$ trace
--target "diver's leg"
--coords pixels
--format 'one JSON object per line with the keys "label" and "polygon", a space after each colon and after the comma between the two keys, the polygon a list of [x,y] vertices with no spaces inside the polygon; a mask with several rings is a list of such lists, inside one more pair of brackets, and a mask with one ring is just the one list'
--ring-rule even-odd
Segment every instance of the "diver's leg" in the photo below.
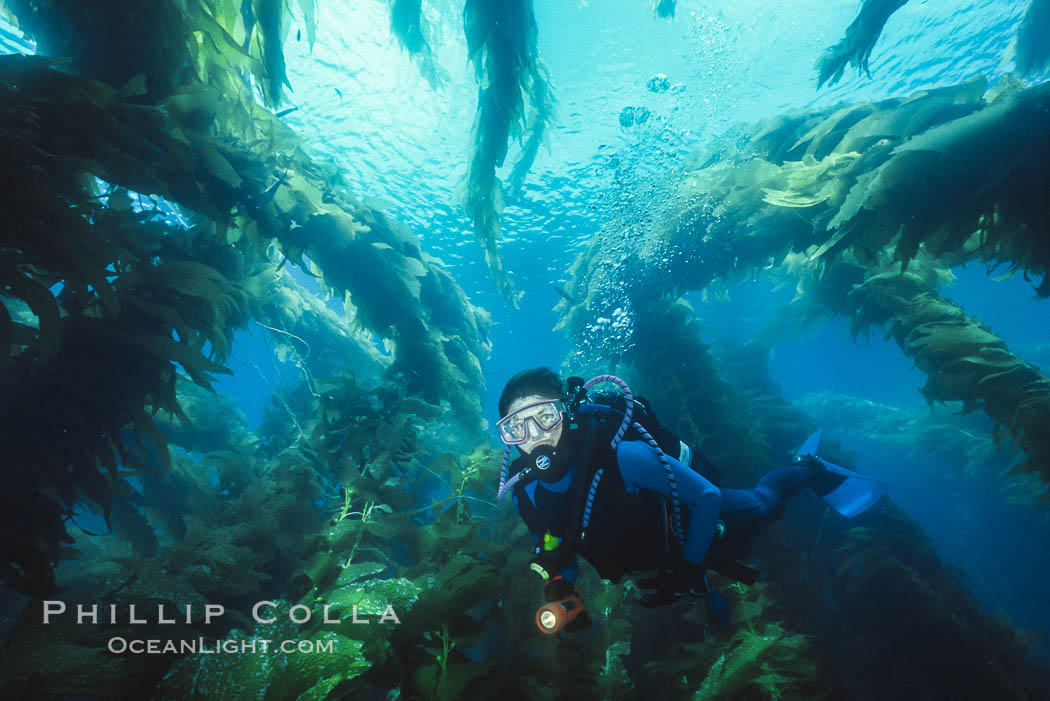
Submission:
{"label": "diver's leg", "polygon": [[782,517],[788,502],[807,486],[839,513],[851,517],[863,512],[876,502],[886,490],[885,484],[878,480],[852,472],[810,456],[803,456],[796,464],[770,471],[762,477],[755,488],[748,490],[722,489],[722,499],[719,517],[725,526],[725,536],[719,545],[737,558],[750,551],[751,540],[763,529]]}
{"label": "diver's leg", "polygon": [[726,535],[734,540],[741,538],[748,540],[782,516],[788,502],[810,482],[811,470],[806,464],[799,464],[773,470],[762,477],[755,488],[746,490],[730,489],[722,489],[722,503],[719,517],[726,526]]}
{"label": "diver's leg", "polygon": [[778,509],[781,515],[787,503],[803,488],[810,484],[813,476],[813,469],[808,463],[799,463],[793,465],[772,470],[763,476],[754,490],[767,495],[767,499],[771,502],[771,508]]}

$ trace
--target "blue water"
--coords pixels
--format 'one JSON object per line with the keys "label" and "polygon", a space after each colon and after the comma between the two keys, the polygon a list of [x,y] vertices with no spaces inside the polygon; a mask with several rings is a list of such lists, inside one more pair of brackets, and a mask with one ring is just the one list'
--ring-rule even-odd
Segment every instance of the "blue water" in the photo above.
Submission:
{"label": "blue water", "polygon": [[[442,259],[474,303],[492,312],[492,355],[485,367],[485,415],[494,422],[496,399],[506,379],[520,368],[538,365],[560,366],[572,350],[551,309],[560,299],[551,286],[567,282],[571,263],[620,207],[645,207],[634,194],[650,175],[675,168],[683,156],[733,125],[789,111],[910,94],[918,90],[959,83],[979,73],[993,80],[1011,67],[1002,58],[1027,3],[1022,0],[910,2],[891,19],[872,56],[870,80],[848,69],[840,84],[816,93],[813,63],[825,47],[837,41],[857,10],[857,0],[679,2],[675,21],[656,20],[644,0],[604,0],[583,6],[568,2],[537,1],[540,49],[554,82],[559,111],[548,151],[542,150],[521,194],[507,203],[501,252],[517,288],[525,292],[520,310],[510,310],[496,293],[455,192],[465,170],[477,88],[467,62],[458,3],[443,0],[423,3],[437,35],[436,58],[450,76],[443,90],[435,93],[389,35],[386,2],[320,2],[318,42],[311,54],[305,42],[288,42],[288,65],[296,111],[287,118],[321,156],[340,164],[361,195],[389,199],[391,215],[413,227],[427,252]],[[838,436],[863,456],[861,466],[890,480],[893,498],[919,520],[948,563],[959,566],[986,609],[1006,613],[1021,627],[1050,632],[1050,608],[1038,588],[1050,575],[1045,555],[1048,528],[1036,510],[1007,503],[994,474],[945,485],[944,470],[915,456],[901,457],[861,436]],[[792,401],[816,392],[835,392],[919,413],[927,409],[918,389],[926,379],[894,343],[877,333],[853,343],[846,323],[833,319],[773,348],[770,375]],[[1050,365],[1050,302],[1032,301],[1032,285],[1018,276],[997,283],[978,264],[956,271],[957,283],[941,292],[990,325],[1020,356],[1044,368]],[[266,335],[256,327],[237,336],[232,378],[221,379],[217,388],[235,395],[253,427],[261,420],[264,400],[276,385],[296,383],[296,368],[270,362]],[[731,301],[696,306],[712,342],[749,337],[790,294],[760,279],[731,286]],[[617,118],[624,107],[645,107],[653,116],[644,127],[622,128]],[[645,89],[653,74],[663,74],[682,89],[657,95]],[[617,174],[613,159],[627,165]]]}
{"label": "blue water", "polygon": [[[946,563],[963,570],[966,583],[986,612],[1006,615],[1020,628],[1042,633],[1032,644],[1032,655],[1050,667],[1050,603],[1042,592],[1050,578],[1050,560],[1046,559],[1047,528],[1045,508],[1017,502],[1001,474],[960,475],[959,465],[940,465],[920,454],[911,454],[880,443],[867,436],[826,426],[828,433],[859,454],[858,468],[888,481],[892,499],[918,521]],[[907,410],[922,417],[928,412],[925,398],[917,390],[927,380],[893,342],[874,332],[868,342],[850,343],[846,324],[834,320],[812,334],[777,346],[770,364],[771,375],[789,399],[796,400],[813,393],[832,392],[854,396]],[[940,292],[962,306],[968,314],[981,319],[1023,359],[1045,368],[1050,365],[1046,331],[1050,326],[1050,302],[1033,300],[1032,284],[1017,276],[997,283],[978,266],[955,270],[956,283]],[[972,417],[985,435],[991,431],[991,423],[979,412]],[[1003,467],[1013,462],[1003,455]]]}
{"label": "blue water", "polygon": [[[992,82],[1012,68],[1004,56],[1028,0],[912,0],[891,18],[872,55],[870,79],[848,68],[840,84],[816,92],[813,62],[853,19],[860,0],[722,1],[679,0],[675,21],[654,19],[649,0],[536,0],[540,50],[553,81],[558,110],[553,128],[520,193],[509,198],[502,220],[501,253],[516,287],[524,293],[520,309],[510,309],[492,286],[483,254],[458,199],[466,168],[477,90],[462,33],[462,0],[428,0],[423,4],[434,35],[435,56],[448,78],[443,88],[434,92],[389,34],[389,0],[320,0],[318,41],[312,50],[290,30],[287,54],[293,112],[286,117],[319,157],[340,165],[358,196],[386,199],[390,217],[411,227],[428,254],[440,259],[475,304],[490,312],[492,353],[484,365],[483,410],[493,444],[497,398],[507,377],[526,367],[546,365],[571,373],[574,345],[556,326],[557,285],[567,285],[573,263],[597,234],[624,236],[617,223],[630,222],[641,236],[659,204],[647,198],[647,184],[681,167],[684,158],[735,125],[789,112],[912,94],[923,89],[958,84],[980,73]],[[1019,456],[1002,453],[976,474],[846,424],[825,423],[825,431],[857,455],[857,469],[887,481],[893,501],[916,519],[946,564],[956,568],[985,611],[1006,616],[1019,628],[1038,632],[1030,655],[1050,668],[1050,617],[1047,507],[1027,504],[1022,486],[1004,473]],[[861,400],[904,428],[912,422],[952,423],[955,406],[931,408],[919,390],[927,378],[878,328],[854,341],[846,319],[830,317],[781,340],[769,352],[769,374],[787,399],[808,407]],[[1020,357],[1050,373],[1050,301],[1034,299],[1035,282],[972,264],[952,271],[956,279],[939,292],[988,325]],[[273,392],[291,392],[303,379],[301,368],[276,358],[272,334],[254,321],[235,336],[229,376],[218,376],[214,388],[235,398],[251,429],[258,429]],[[686,294],[703,323],[702,338],[718,355],[757,335],[794,293],[757,272],[749,279],[729,282],[726,297],[704,301],[699,293]],[[990,421],[980,412],[958,420],[959,450],[993,430]],[[0,53],[35,51],[15,28],[0,19]],[[625,107],[651,114],[646,124],[624,127],[619,118]],[[93,532],[106,531],[104,518],[80,511],[75,520]],[[447,487],[436,475],[418,503],[447,494]],[[320,296],[317,281],[289,265],[296,282]],[[655,75],[665,75],[674,89],[654,94],[646,84]],[[513,146],[502,177],[518,157]],[[342,314],[341,305],[329,299],[329,309]]]}

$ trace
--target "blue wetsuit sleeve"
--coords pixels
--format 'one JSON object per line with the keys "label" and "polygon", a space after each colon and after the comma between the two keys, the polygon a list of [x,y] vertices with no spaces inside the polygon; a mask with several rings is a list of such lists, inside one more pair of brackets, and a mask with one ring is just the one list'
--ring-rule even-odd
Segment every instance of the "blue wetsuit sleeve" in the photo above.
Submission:
{"label": "blue wetsuit sleeve", "polygon": [[[721,491],[700,475],[673,458],[667,458],[675,478],[680,503],[689,515],[684,554],[685,559],[694,563],[702,562],[711,544],[718,519],[721,501]],[[657,492],[669,500],[670,488],[664,468],[656,454],[648,444],[640,441],[623,441],[617,448],[618,465],[627,491],[632,492],[645,489]]]}
{"label": "blue wetsuit sleeve", "polygon": [[557,574],[570,584],[574,584],[578,574],[577,558],[574,554],[571,564],[566,568]]}

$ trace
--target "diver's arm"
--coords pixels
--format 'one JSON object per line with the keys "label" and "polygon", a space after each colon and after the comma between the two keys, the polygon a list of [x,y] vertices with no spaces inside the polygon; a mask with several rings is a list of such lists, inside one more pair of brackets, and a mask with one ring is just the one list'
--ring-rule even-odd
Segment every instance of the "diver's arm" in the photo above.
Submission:
{"label": "diver's arm", "polygon": [[[590,626],[592,622],[586,609],[580,601],[580,592],[575,586],[578,570],[577,558],[574,553],[568,557],[564,556],[572,551],[566,546],[561,544],[551,552],[544,549],[543,536],[529,528],[534,540],[534,556],[531,561],[532,568],[541,575],[543,582],[543,593],[546,604],[537,611],[536,622],[540,625],[542,613],[551,606],[574,611],[568,623],[561,622],[557,628],[546,628],[541,624],[541,630],[546,633],[553,633],[561,630],[563,635],[567,632],[575,632]],[[517,495],[513,493],[512,498],[521,513]],[[559,571],[555,572],[558,567],[565,567]],[[569,564],[564,564],[567,559]]]}
{"label": "diver's arm", "polygon": [[[553,579],[559,576],[573,586],[578,575],[578,567],[576,555],[572,554],[568,559],[564,555],[568,552],[561,549],[568,547],[563,545],[552,551],[545,551],[543,547],[543,534],[536,533],[530,529],[530,533],[534,540],[533,563],[539,564],[547,575],[544,579]],[[521,512],[518,502],[518,495],[512,492],[512,498],[517,509]]]}
{"label": "diver's arm", "polygon": [[557,573],[557,575],[552,574],[552,577],[556,576],[560,576],[570,584],[574,585],[578,574],[577,556],[573,556],[569,566]]}
{"label": "diver's arm", "polygon": [[[721,503],[721,491],[703,477],[673,458],[667,458],[675,478],[680,504],[688,510],[689,518],[685,541],[684,558],[695,565],[701,563],[706,555],[714,536]],[[640,441],[622,441],[617,448],[618,465],[626,488],[629,492],[645,489],[652,490],[670,499],[670,489],[663,465],[649,445]]]}

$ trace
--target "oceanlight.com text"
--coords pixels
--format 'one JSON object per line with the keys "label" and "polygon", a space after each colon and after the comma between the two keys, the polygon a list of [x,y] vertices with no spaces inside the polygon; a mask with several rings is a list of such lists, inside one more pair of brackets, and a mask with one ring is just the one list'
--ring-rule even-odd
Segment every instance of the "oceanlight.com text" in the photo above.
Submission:
{"label": "oceanlight.com text", "polygon": [[186,640],[133,639],[129,640],[121,637],[110,638],[107,647],[108,651],[115,654],[239,654],[267,653],[304,654],[330,654],[335,652],[333,640],[276,640],[256,638],[239,640],[231,639],[222,640],[201,638]]}

